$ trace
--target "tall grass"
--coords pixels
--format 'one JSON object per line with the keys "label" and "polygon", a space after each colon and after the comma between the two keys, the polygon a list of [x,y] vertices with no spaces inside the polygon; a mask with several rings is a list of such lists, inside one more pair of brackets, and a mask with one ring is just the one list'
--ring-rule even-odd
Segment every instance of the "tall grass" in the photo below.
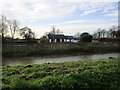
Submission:
{"label": "tall grass", "polygon": [[56,90],[61,89],[59,90],[71,89],[76,90],[74,89],[87,88],[96,88],[107,89],[114,88],[115,90],[119,90],[120,88],[120,74],[119,76],[120,70],[119,68],[120,58],[108,58],[106,59],[91,60],[81,61],[75,61],[69,62],[55,63],[37,64],[29,65],[25,65],[19,66],[21,65],[15,66],[3,66],[3,79],[2,77],[3,83],[3,89],[8,89],[8,88],[12,90],[15,89],[15,90],[19,90],[23,89],[24,90],[33,88],[31,89],[36,90]]}
{"label": "tall grass", "polygon": [[100,53],[109,52],[118,52],[119,50],[119,45],[114,43],[108,44],[110,43],[106,44],[101,43],[103,44],[98,43],[98,44],[91,43],[85,44],[87,43],[83,43],[79,44],[64,44],[48,45],[38,45],[22,46],[3,46],[2,55],[3,53],[3,58],[6,57],[14,57],[29,56],[42,56],[57,55],[63,54],[64,55],[76,53],[97,53],[102,52]]}

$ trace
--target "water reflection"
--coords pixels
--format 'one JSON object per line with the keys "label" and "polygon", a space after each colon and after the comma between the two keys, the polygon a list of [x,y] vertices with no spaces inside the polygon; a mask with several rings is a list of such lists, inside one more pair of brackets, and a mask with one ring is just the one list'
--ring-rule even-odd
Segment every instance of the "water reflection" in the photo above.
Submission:
{"label": "water reflection", "polygon": [[59,62],[72,61],[85,60],[98,59],[112,57],[116,57],[120,56],[120,52],[119,54],[117,53],[111,53],[107,54],[100,54],[88,55],[74,56],[67,57],[55,58],[48,58],[34,57],[30,57],[18,58],[8,59],[4,59],[2,63],[4,65],[17,65],[32,64],[38,64],[50,62],[50,63],[53,62]]}

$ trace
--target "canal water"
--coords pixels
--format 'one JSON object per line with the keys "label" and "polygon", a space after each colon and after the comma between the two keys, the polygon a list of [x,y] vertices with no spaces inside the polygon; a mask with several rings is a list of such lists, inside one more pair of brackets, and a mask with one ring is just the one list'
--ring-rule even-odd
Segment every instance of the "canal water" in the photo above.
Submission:
{"label": "canal water", "polygon": [[2,65],[17,65],[32,64],[39,64],[46,63],[50,62],[48,63],[57,62],[64,62],[71,61],[86,60],[90,60],[99,59],[111,57],[116,57],[116,58],[120,56],[120,53],[108,53],[106,54],[99,54],[87,55],[73,56],[64,57],[56,58],[48,58],[34,57],[25,57],[21,58],[23,57],[19,58],[11,58],[3,59],[2,61]]}

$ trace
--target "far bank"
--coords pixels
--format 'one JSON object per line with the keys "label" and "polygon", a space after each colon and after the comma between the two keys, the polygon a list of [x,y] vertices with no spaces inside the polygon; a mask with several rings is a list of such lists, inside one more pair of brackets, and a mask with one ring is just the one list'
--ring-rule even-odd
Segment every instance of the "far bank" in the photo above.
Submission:
{"label": "far bank", "polygon": [[33,44],[23,44],[25,45],[19,44],[3,45],[2,48],[2,54],[3,58],[7,58],[22,57],[29,57],[33,56],[38,57],[42,56],[43,57],[51,56],[68,55],[75,55],[80,53],[83,54],[100,53],[104,53],[119,52],[120,46],[120,44],[119,43],[115,43],[109,42],[110,43],[106,42],[107,43],[103,42],[103,43],[96,42],[92,43],[56,43],[48,44],[50,43],[37,44],[31,43]]}

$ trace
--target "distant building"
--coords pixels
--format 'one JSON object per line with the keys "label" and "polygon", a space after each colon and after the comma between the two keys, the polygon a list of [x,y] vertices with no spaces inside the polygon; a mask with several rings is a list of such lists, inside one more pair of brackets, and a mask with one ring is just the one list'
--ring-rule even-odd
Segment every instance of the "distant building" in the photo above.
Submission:
{"label": "distant building", "polygon": [[73,36],[67,36],[60,34],[48,34],[49,43],[50,42],[72,42],[74,40]]}

